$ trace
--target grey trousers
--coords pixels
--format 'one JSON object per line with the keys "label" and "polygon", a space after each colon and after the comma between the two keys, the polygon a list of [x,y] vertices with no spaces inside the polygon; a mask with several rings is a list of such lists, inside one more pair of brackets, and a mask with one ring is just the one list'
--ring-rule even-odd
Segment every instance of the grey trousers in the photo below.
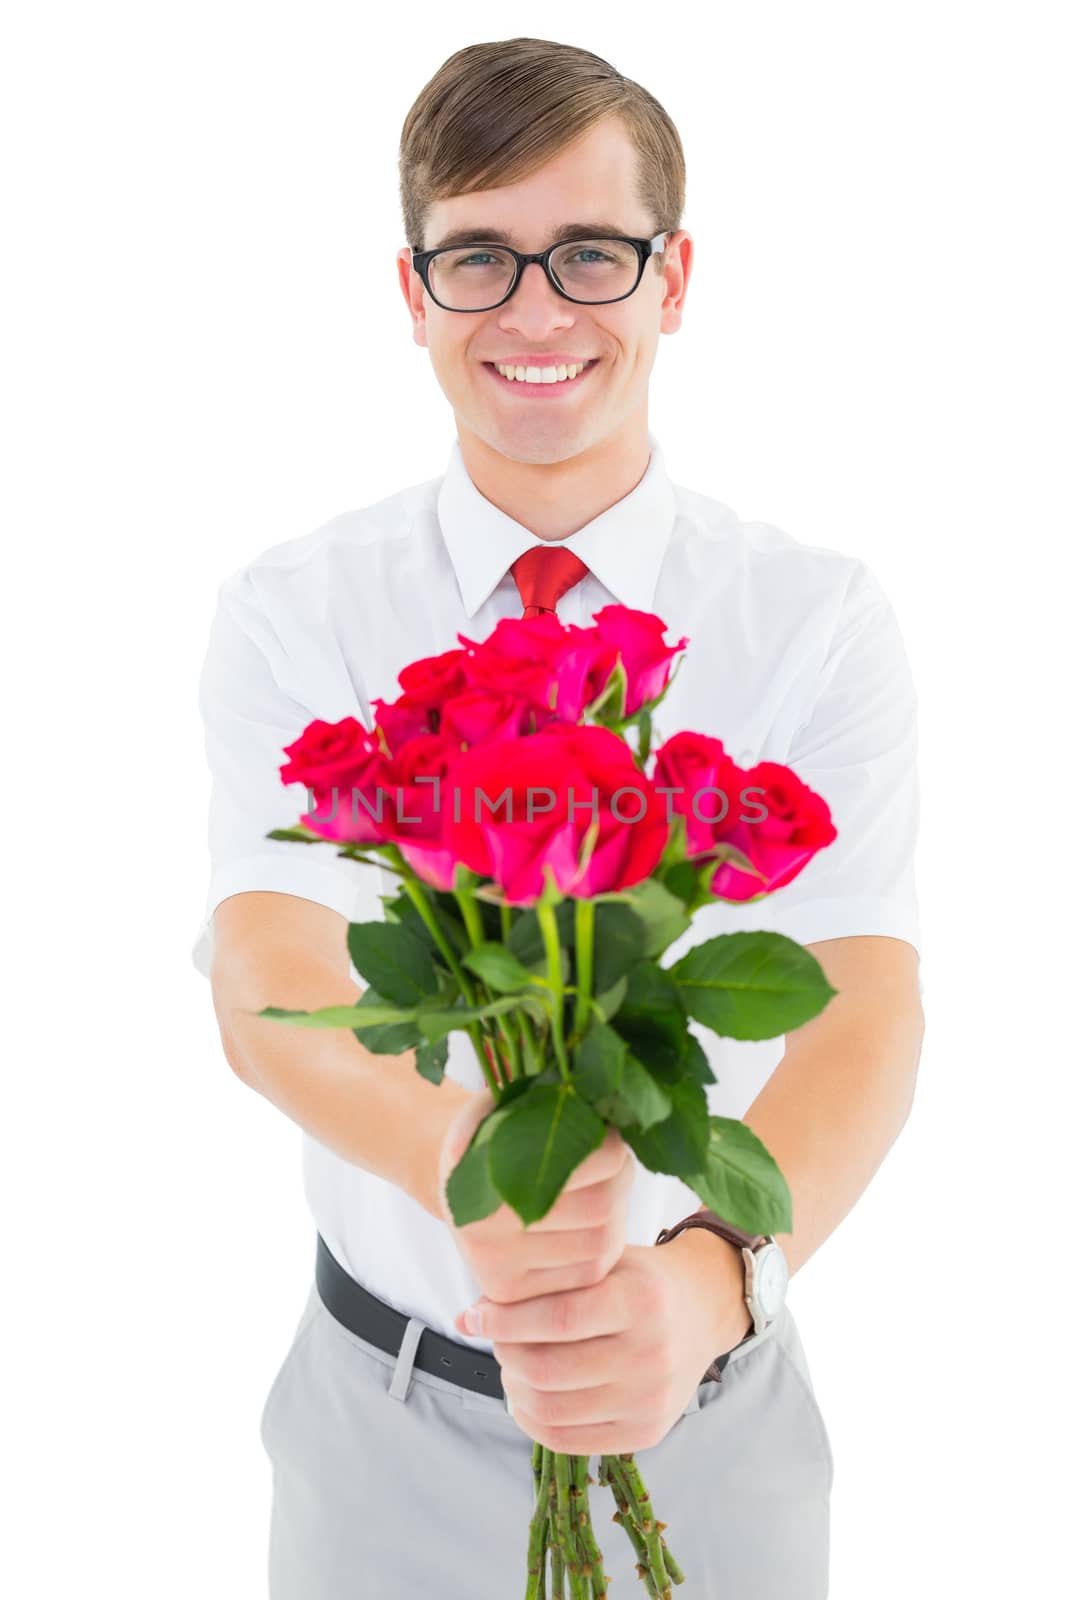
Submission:
{"label": "grey trousers", "polygon": [[[530,1438],[515,1423],[502,1400],[483,1397],[411,1365],[423,1324],[411,1317],[397,1358],[352,1334],[326,1310],[313,1283],[295,1335],[268,1393],[259,1428],[273,1473],[268,1562],[269,1600],[521,1600],[525,1592],[527,1537],[534,1501]],[[795,1321],[787,1306],[768,1328],[732,1354],[721,1381],[699,1384],[682,1415],[658,1445],[637,1453],[656,1516],[668,1524],[667,1543],[685,1574],[691,1600],[828,1600],[832,1452]],[[612,1491],[596,1483],[599,1458],[591,1458],[588,1494],[594,1527],[616,1600],[645,1595],[628,1537],[613,1517]]]}

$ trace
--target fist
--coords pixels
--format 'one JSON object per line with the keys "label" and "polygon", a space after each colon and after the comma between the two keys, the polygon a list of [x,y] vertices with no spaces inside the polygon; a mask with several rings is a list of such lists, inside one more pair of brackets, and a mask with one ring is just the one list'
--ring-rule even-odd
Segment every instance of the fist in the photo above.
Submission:
{"label": "fist", "polygon": [[625,1249],[629,1196],[636,1165],[633,1153],[615,1128],[607,1129],[602,1144],[575,1169],[548,1214],[527,1226],[510,1206],[503,1202],[493,1214],[457,1229],[453,1221],[446,1194],[446,1182],[465,1152],[478,1125],[496,1104],[488,1087],[465,1102],[446,1131],[440,1149],[438,1180],[443,1217],[482,1292],[493,1302],[504,1304],[597,1284],[613,1270]]}

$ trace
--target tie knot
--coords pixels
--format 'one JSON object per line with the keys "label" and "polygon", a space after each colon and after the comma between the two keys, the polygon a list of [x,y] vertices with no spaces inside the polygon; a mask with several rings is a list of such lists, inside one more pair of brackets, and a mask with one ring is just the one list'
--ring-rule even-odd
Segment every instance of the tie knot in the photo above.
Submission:
{"label": "tie knot", "polygon": [[512,563],[510,569],[515,579],[524,607],[523,618],[556,611],[558,600],[589,571],[587,564],[570,549],[544,542],[526,551]]}

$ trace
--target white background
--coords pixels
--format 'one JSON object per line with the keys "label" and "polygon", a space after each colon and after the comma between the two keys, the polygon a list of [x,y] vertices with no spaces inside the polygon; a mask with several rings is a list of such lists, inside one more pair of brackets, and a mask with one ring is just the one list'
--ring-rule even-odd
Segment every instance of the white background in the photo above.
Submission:
{"label": "white background", "polygon": [[1062,1065],[1064,372],[1063,67],[1052,4],[709,4],[608,18],[562,4],[408,8],[186,0],[181,4],[34,5],[9,14],[0,44],[3,175],[3,469],[7,967],[4,1182],[4,1588],[21,1599],[100,1590],[114,1597],[264,1596],[269,1472],[256,1424],[311,1278],[313,1230],[301,1196],[298,1129],[231,1075],[219,1047],[209,988],[188,959],[206,885],[206,773],[194,692],[219,581],[267,546],[445,469],[453,417],[410,333],[393,260],[402,243],[395,154],[406,109],[445,57],[467,43],[534,31],[596,50],[663,100],[684,138],[695,269],[681,332],[661,342],[649,412],[675,481],[870,563],[897,607],[920,694],[923,803],[920,866],[927,1040],[911,1122],[859,1203],[790,1287],[834,1449],[834,1600],[1047,1592],[1061,1563],[1062,1315]]}

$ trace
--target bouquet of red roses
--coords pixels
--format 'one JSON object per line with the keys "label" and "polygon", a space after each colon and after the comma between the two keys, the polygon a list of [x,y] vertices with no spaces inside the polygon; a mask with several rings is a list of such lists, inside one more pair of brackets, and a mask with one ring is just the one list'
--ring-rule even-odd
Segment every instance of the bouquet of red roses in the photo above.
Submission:
{"label": "bouquet of red roses", "polygon": [[[383,898],[385,920],[349,925],[348,952],[367,985],[357,1004],[306,1012],[269,1007],[258,1014],[301,1026],[350,1028],[371,1051],[394,1055],[414,1048],[417,1072],[440,1084],[452,1031],[469,1034],[494,1101],[447,1182],[447,1200],[456,1227],[488,1217],[506,1202],[527,1225],[547,1215],[576,1167],[616,1128],[646,1169],[680,1177],[713,1211],[752,1233],[791,1231],[790,1192],[770,1153],[743,1121],[710,1115],[704,1086],[717,1081],[689,1018],[723,1036],[748,1040],[774,1038],[817,1015],[835,992],[808,950],[775,932],[736,932],[709,939],[666,968],[659,961],[705,903],[756,900],[789,883],[836,834],[826,803],[780,763],[737,767],[717,738],[679,731],[652,752],[652,714],[669,690],[672,664],[689,640],[667,645],[663,621],[649,613],[609,604],[588,628],[561,625],[555,614],[501,621],[480,644],[458,634],[458,647],[403,668],[395,701],[374,700],[375,723],[313,721],[286,751],[283,781],[304,784],[315,803],[298,825],[268,835],[305,844],[332,842],[344,858],[388,867],[401,882],[397,893]],[[552,1600],[591,1600],[605,1600],[607,1581],[588,1510],[589,1457],[557,1454],[533,1442],[536,1507],[529,1529],[526,1600]],[[600,1457],[599,1483],[611,1489],[649,1595],[664,1599],[685,1576],[667,1548],[632,1452]]]}

